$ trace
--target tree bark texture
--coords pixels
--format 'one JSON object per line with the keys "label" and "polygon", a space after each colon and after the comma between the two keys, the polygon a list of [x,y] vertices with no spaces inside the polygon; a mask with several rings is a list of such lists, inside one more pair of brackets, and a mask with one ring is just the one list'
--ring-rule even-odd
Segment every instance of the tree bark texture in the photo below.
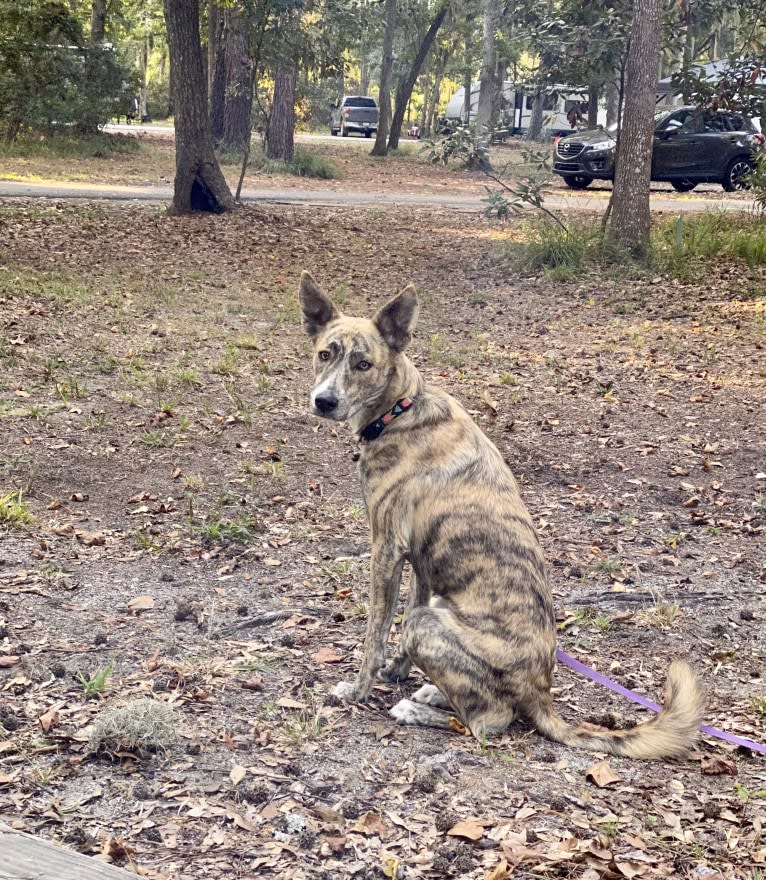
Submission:
{"label": "tree bark texture", "polygon": [[224,36],[225,56],[225,98],[222,149],[241,153],[247,148],[251,134],[252,100],[251,79],[251,60],[248,49],[245,22],[241,13],[235,8],[227,8],[224,14],[226,23]]}
{"label": "tree bark texture", "polygon": [[529,123],[525,138],[528,141],[538,141],[541,136],[543,120],[543,114],[545,98],[545,91],[540,91],[534,97],[531,110]]}
{"label": "tree bark texture", "polygon": [[175,120],[175,143],[176,171],[173,200],[170,212],[174,214],[188,214],[196,210],[218,212],[234,209],[234,201],[213,151],[207,108],[207,90],[199,28],[199,4],[188,0],[162,0],[167,28],[171,70],[171,80],[176,109]]}
{"label": "tree bark texture", "polygon": [[479,97],[476,121],[477,131],[491,130],[493,123],[493,111],[498,105],[498,92],[502,89],[502,85],[497,82],[497,41],[496,36],[500,24],[501,14],[500,0],[485,0],[483,28],[483,49]]}
{"label": "tree bark texture", "polygon": [[212,41],[208,48],[208,57],[210,66],[209,75],[210,84],[209,99],[209,116],[212,140],[214,144],[218,144],[224,139],[224,126],[226,79],[225,42],[225,19],[224,14],[216,5],[217,12],[217,25],[214,34],[210,32],[209,37]]}
{"label": "tree bark texture", "polygon": [[439,30],[445,19],[451,0],[447,0],[437,11],[433,18],[408,71],[397,86],[394,111],[391,123],[388,144],[388,150],[398,149],[405,112],[418,76],[432,46]]}
{"label": "tree bark texture", "polygon": [[99,45],[103,43],[105,39],[105,27],[107,15],[107,5],[106,0],[92,0],[91,13],[90,39],[91,45]]}
{"label": "tree bark texture", "polygon": [[210,102],[212,103],[213,87],[213,82],[217,49],[220,36],[220,27],[222,16],[222,12],[215,0],[209,0],[208,5],[207,51],[207,67],[206,65],[208,93]]}
{"label": "tree bark texture", "polygon": [[387,141],[390,127],[391,115],[390,93],[393,64],[393,50],[397,13],[397,0],[386,0],[384,12],[385,27],[383,45],[379,97],[379,119],[375,142],[371,154],[375,156],[385,156],[387,152]]}
{"label": "tree bark texture", "polygon": [[637,253],[645,253],[650,233],[650,183],[656,86],[659,66],[661,29],[663,6],[662,0],[636,0],[627,59],[625,101],[625,108],[618,140],[610,231],[611,238],[621,242]]}
{"label": "tree bark texture", "polygon": [[269,117],[268,132],[266,147],[266,154],[269,159],[281,160],[288,163],[293,161],[294,155],[295,100],[297,73],[296,68],[290,60],[286,58],[285,63],[279,62],[275,72],[274,96]]}

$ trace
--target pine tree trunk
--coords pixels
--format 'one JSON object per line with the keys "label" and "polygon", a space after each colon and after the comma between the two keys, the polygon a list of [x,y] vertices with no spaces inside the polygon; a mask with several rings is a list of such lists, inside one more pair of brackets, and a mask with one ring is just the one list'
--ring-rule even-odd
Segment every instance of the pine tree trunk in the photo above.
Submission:
{"label": "pine tree trunk", "polygon": [[529,123],[525,138],[528,141],[539,141],[541,137],[543,120],[543,113],[545,98],[545,91],[540,91],[534,96]]}
{"label": "pine tree trunk", "polygon": [[411,98],[413,89],[422,66],[430,50],[449,9],[449,0],[437,10],[421,43],[409,70],[399,83],[396,92],[395,107],[391,123],[388,144],[388,150],[397,150],[406,108]]}
{"label": "pine tree trunk", "polygon": [[397,0],[385,0],[385,9],[384,13],[385,23],[379,95],[379,119],[375,142],[371,154],[375,156],[385,156],[387,152],[387,141],[390,127],[391,113],[390,91],[393,65],[393,49],[397,12]]}
{"label": "pine tree trunk", "polygon": [[220,28],[222,16],[221,10],[215,0],[209,0],[208,5],[207,57],[207,67],[206,65],[208,94],[210,103],[212,104],[213,84],[217,49],[220,36]]}
{"label": "pine tree trunk", "polygon": [[227,8],[224,13],[226,22],[225,33],[225,96],[223,137],[221,145],[223,150],[242,153],[248,146],[251,134],[252,95],[251,88],[251,60],[248,50],[244,19],[236,8]]}
{"label": "pine tree trunk", "polygon": [[174,195],[170,213],[179,215],[188,214],[196,210],[218,212],[232,210],[236,205],[214,155],[207,111],[207,90],[199,28],[199,4],[188,0],[163,0],[170,56],[172,89],[176,108],[175,121],[175,139],[176,173],[174,184]]}
{"label": "pine tree trunk", "polygon": [[107,15],[107,7],[106,0],[92,0],[91,15],[90,40],[92,46],[99,45],[103,43],[105,39],[105,27]]}
{"label": "pine tree trunk", "polygon": [[295,96],[297,74],[294,64],[286,64],[278,63],[275,75],[274,97],[269,118],[266,154],[269,159],[281,160],[288,163],[292,162],[294,157]]}
{"label": "pine tree trunk", "polygon": [[656,86],[659,68],[661,27],[663,6],[662,0],[636,0],[627,59],[625,110],[618,140],[614,186],[611,203],[612,207],[610,233],[612,238],[626,245],[637,254],[644,254],[648,245],[650,230],[650,183]]}
{"label": "pine tree trunk", "polygon": [[212,67],[210,73],[211,89],[209,95],[209,116],[212,140],[215,145],[220,144],[224,136],[224,125],[226,82],[225,43],[225,17],[223,12],[219,11],[217,17],[218,21],[215,34],[211,35],[213,42],[208,51],[208,58],[212,58]]}
{"label": "pine tree trunk", "polygon": [[501,16],[500,0],[485,0],[483,31],[483,51],[479,97],[476,120],[476,127],[479,132],[489,131],[492,127],[493,115],[493,109],[498,103],[497,99],[498,85],[496,76],[497,60],[496,36]]}

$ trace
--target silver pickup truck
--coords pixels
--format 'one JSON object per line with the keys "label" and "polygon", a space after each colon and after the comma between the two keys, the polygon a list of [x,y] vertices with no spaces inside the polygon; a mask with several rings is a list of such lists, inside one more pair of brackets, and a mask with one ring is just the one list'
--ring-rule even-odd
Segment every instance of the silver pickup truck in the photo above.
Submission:
{"label": "silver pickup truck", "polygon": [[345,96],[332,110],[330,128],[331,135],[335,136],[340,132],[341,136],[346,137],[352,131],[363,133],[368,138],[377,131],[378,123],[378,108],[374,98],[367,96]]}

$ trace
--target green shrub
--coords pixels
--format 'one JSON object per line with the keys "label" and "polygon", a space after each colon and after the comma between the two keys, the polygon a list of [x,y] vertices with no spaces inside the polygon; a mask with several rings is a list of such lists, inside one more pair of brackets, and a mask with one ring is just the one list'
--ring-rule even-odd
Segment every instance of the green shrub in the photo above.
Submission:
{"label": "green shrub", "polygon": [[265,173],[277,175],[289,175],[319,179],[338,179],[342,177],[340,170],[330,161],[314,153],[300,149],[295,149],[293,161],[289,163],[275,160],[270,160],[261,155],[257,155],[251,160],[254,166]]}
{"label": "green shrub", "polygon": [[590,264],[600,265],[609,264],[634,264],[628,252],[612,241],[602,237],[600,224],[583,222],[565,228],[547,218],[540,218],[520,227],[520,237],[503,245],[504,255],[518,271],[527,272],[543,271],[561,280],[577,274]]}
{"label": "green shrub", "polygon": [[51,134],[26,132],[22,134],[12,143],[0,142],[0,158],[23,158],[46,157],[80,158],[105,157],[117,154],[134,154],[139,152],[141,148],[140,142],[134,137],[126,135],[101,133],[81,136],[65,133],[55,133]]}

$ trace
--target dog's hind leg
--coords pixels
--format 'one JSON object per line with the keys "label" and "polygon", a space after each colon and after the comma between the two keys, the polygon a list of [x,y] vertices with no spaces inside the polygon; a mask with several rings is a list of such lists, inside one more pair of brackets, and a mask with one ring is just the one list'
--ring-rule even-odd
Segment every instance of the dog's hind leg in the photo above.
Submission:
{"label": "dog's hind leg", "polygon": [[[392,713],[400,723],[452,728],[456,717],[478,738],[503,730],[514,718],[514,708],[505,675],[491,666],[478,649],[482,643],[482,634],[461,622],[444,602],[436,598],[429,606],[414,609],[407,623],[403,637],[403,648],[411,660],[433,681],[434,689],[416,694],[424,701],[427,697],[432,705],[404,700],[395,706]],[[450,707],[450,711],[444,711],[444,706]]]}

